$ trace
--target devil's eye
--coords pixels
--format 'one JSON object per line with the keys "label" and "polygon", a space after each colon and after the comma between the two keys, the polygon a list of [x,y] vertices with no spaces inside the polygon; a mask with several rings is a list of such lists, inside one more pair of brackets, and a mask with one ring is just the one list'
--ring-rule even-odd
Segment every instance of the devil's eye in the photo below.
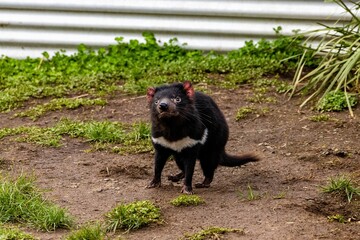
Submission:
{"label": "devil's eye", "polygon": [[177,103],[181,102],[181,98],[180,97],[176,97],[175,99],[174,97],[174,102]]}
{"label": "devil's eye", "polygon": [[156,100],[155,102],[156,106],[159,102],[159,100]]}

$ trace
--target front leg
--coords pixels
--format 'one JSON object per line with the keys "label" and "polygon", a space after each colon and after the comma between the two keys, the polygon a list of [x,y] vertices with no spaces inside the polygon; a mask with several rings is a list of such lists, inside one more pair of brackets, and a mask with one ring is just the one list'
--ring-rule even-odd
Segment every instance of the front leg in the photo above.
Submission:
{"label": "front leg", "polygon": [[184,184],[181,192],[187,194],[193,194],[192,185],[192,180],[194,172],[194,168],[195,168],[197,152],[196,149],[189,149],[189,151],[187,151],[183,154],[181,154],[181,157],[184,164],[184,176],[185,174]]}
{"label": "front leg", "polygon": [[161,148],[157,149],[155,149],[154,168],[154,176],[152,180],[146,187],[147,188],[153,188],[160,187],[161,185],[161,175],[164,167],[167,160],[170,156],[171,154],[168,150]]}

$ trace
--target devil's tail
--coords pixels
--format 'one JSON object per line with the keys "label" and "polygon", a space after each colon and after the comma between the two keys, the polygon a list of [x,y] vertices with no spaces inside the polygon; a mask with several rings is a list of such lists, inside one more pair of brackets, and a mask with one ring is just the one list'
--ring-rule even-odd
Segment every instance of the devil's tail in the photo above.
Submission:
{"label": "devil's tail", "polygon": [[243,165],[250,162],[255,162],[260,160],[257,156],[250,154],[246,154],[239,156],[235,156],[224,153],[224,154],[219,164],[222,166],[232,167],[239,166]]}

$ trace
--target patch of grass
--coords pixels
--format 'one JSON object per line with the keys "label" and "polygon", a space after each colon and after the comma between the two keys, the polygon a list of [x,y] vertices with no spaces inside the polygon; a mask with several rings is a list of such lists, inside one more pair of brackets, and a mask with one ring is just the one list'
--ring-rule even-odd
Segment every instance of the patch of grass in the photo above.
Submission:
{"label": "patch of grass", "polygon": [[16,228],[9,228],[0,226],[0,239],[3,240],[38,240],[38,239],[29,234],[26,233]]}
{"label": "patch of grass", "polygon": [[74,222],[66,210],[48,201],[42,197],[41,192],[35,185],[34,178],[21,175],[17,179],[13,180],[1,177],[0,180],[0,222],[5,223],[9,222],[14,223],[23,223],[41,230],[50,231],[60,228],[69,228]]}
{"label": "patch of grass", "polygon": [[209,227],[191,235],[184,235],[186,236],[180,239],[185,240],[196,240],[215,239],[222,239],[225,234],[228,233],[236,233],[240,235],[244,235],[245,233],[243,229],[234,229],[219,227]]}
{"label": "patch of grass", "polygon": [[60,144],[61,136],[60,136],[53,131],[53,129],[49,128],[43,128],[36,126],[19,126],[21,127],[11,128],[4,128],[0,129],[0,140],[5,137],[10,136],[21,135],[15,139],[20,142],[24,142],[35,143],[44,146],[58,147]]}
{"label": "patch of grass", "polygon": [[318,103],[316,107],[317,111],[341,111],[349,107],[354,107],[357,103],[357,98],[353,95],[346,94],[345,92],[341,91],[330,91],[324,95]]}
{"label": "patch of grass", "polygon": [[159,223],[161,215],[160,213],[160,209],[153,204],[152,202],[148,201],[137,201],[132,203],[126,204],[121,204],[117,206],[105,215],[106,219],[106,227],[107,231],[115,231],[119,229],[123,230],[128,231],[141,228],[146,226],[152,223]]}
{"label": "patch of grass", "polygon": [[106,239],[105,233],[102,228],[100,224],[96,224],[94,225],[86,224],[88,225],[83,226],[79,229],[75,231],[73,231],[64,239],[67,240],[102,240]]}
{"label": "patch of grass", "polygon": [[239,108],[237,111],[235,118],[236,121],[239,121],[248,117],[249,115],[250,114],[255,112],[256,110],[253,108],[248,106],[244,106],[244,107]]}
{"label": "patch of grass", "polygon": [[64,109],[75,109],[82,106],[95,106],[93,105],[103,106],[107,104],[107,101],[99,98],[95,99],[79,98],[55,98],[57,99],[53,99],[49,102],[41,105],[38,105],[20,113],[19,113],[14,116],[23,117],[28,117],[32,119],[32,120],[36,120],[37,119],[45,114],[50,111],[54,111]]}
{"label": "patch of grass", "polygon": [[[69,136],[73,138],[83,138],[90,142],[95,143],[95,148],[107,150],[124,154],[125,153],[135,153],[148,152],[152,150],[152,147],[150,139],[150,123],[140,122],[132,124],[124,124],[119,122],[101,121],[76,121],[68,119],[63,119],[53,126],[53,127],[23,126],[15,128],[4,128],[0,129],[0,139],[9,136],[19,135],[16,139],[17,141],[24,142],[35,143],[44,146],[57,147],[61,146],[61,141],[63,136]],[[120,144],[120,146],[114,146],[110,144]]]}
{"label": "patch of grass", "polygon": [[270,111],[269,108],[257,108],[249,106],[245,106],[240,108],[239,108],[236,113],[235,120],[237,121],[241,121],[239,120],[245,119],[249,117],[249,115],[251,115],[255,114],[256,116],[257,117],[264,116]]}
{"label": "patch of grass", "polygon": [[343,176],[338,176],[330,179],[329,183],[325,186],[322,187],[322,191],[325,193],[336,193],[342,196],[346,197],[347,201],[350,203],[353,197],[356,195],[360,196],[360,188],[354,186],[354,184],[349,177],[344,176],[342,175]]}
{"label": "patch of grass", "polygon": [[272,199],[284,199],[286,195],[286,192],[281,192],[276,195],[272,197],[274,198]]}
{"label": "patch of grass", "polygon": [[332,222],[332,221],[336,221],[340,223],[345,223],[346,221],[345,217],[344,216],[340,214],[335,214],[337,215],[328,216],[328,220]]}
{"label": "patch of grass", "polygon": [[323,122],[330,121],[332,118],[327,114],[317,114],[319,115],[314,115],[309,117],[309,120],[315,122]]}
{"label": "patch of grass", "polygon": [[255,193],[250,185],[248,185],[248,190],[247,199],[250,201],[257,200],[261,198],[261,196]]}
{"label": "patch of grass", "polygon": [[196,195],[181,195],[175,198],[170,201],[171,204],[178,207],[179,206],[196,206],[202,204],[206,203],[205,202],[202,198]]}
{"label": "patch of grass", "polygon": [[258,193],[254,192],[253,188],[252,188],[249,183],[247,187],[247,192],[245,194],[241,191],[239,189],[238,193],[239,197],[243,199],[243,198],[249,200],[247,201],[252,201],[260,199],[261,197]]}

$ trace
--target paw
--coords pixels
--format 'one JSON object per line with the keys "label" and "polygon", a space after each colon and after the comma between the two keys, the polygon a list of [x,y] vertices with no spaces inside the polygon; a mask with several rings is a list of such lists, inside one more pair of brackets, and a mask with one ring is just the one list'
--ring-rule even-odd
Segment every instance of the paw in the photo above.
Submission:
{"label": "paw", "polygon": [[196,183],[195,186],[197,188],[209,188],[212,181],[213,180],[209,178],[205,178],[202,183]]}
{"label": "paw", "polygon": [[209,188],[210,186],[210,184],[200,183],[196,183],[195,186],[197,188]]}
{"label": "paw", "polygon": [[170,175],[168,176],[168,180],[172,181],[173,182],[178,182],[182,179],[184,178],[184,174],[185,173],[181,172],[175,175]]}
{"label": "paw", "polygon": [[157,188],[161,187],[161,181],[157,180],[153,180],[145,187],[148,188]]}
{"label": "paw", "polygon": [[185,184],[182,188],[181,193],[187,194],[190,195],[194,194],[194,193],[191,186],[185,186]]}

